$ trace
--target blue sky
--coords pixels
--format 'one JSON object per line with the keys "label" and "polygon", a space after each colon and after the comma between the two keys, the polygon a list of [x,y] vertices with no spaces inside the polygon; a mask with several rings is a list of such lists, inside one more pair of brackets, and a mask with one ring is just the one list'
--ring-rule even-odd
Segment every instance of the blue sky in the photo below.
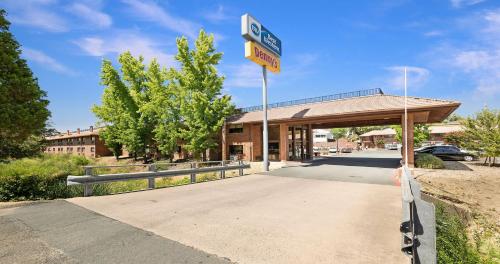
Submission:
{"label": "blue sky", "polygon": [[458,100],[463,103],[457,113],[464,115],[474,113],[486,105],[491,108],[500,108],[500,2],[488,0],[384,1],[284,1],[211,1],[206,0],[154,1],[124,0],[119,1],[1,0],[0,7],[7,10],[13,33],[22,46],[23,55],[38,78],[41,87],[48,92],[53,126],[60,130],[83,128],[96,123],[90,109],[93,104],[99,103],[103,88],[99,83],[100,65],[103,57],[115,61],[119,53],[129,50],[136,56],[142,55],[147,59],[158,58],[163,66],[175,66],[172,56],[176,53],[175,38],[185,34],[192,42],[201,27],[214,34],[218,50],[225,54],[218,68],[226,77],[224,91],[231,95],[237,106],[258,105],[261,101],[261,69],[244,58],[244,41],[240,34],[240,16],[248,11],[282,40],[282,73],[277,75],[269,74],[269,101],[274,102],[379,87],[389,94],[402,94],[403,67],[407,66],[409,73],[409,95]]}

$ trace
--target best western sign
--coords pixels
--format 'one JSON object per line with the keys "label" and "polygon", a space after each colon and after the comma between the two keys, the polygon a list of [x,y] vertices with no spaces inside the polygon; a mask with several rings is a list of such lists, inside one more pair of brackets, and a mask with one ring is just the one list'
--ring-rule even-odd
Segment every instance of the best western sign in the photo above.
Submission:
{"label": "best western sign", "polygon": [[266,28],[254,18],[248,14],[242,15],[242,34],[244,38],[250,41],[256,41],[270,51],[274,53],[279,56],[281,56],[281,41],[273,34]]}
{"label": "best western sign", "polygon": [[245,57],[262,66],[264,66],[269,70],[276,73],[280,73],[280,58],[260,45],[255,42],[251,41],[245,41]]}

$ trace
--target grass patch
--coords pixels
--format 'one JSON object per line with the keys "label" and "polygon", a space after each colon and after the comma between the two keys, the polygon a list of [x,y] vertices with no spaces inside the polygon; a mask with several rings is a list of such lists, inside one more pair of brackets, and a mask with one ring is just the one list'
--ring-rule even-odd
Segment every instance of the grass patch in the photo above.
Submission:
{"label": "grass patch", "polygon": [[415,162],[416,167],[420,168],[435,169],[443,169],[444,167],[444,163],[441,159],[430,154],[419,154]]}
{"label": "grass patch", "polygon": [[83,194],[83,188],[80,186],[66,186],[66,177],[69,175],[82,175],[83,171],[82,166],[90,164],[91,160],[82,156],[58,155],[45,155],[35,158],[28,158],[17,160],[4,164],[0,164],[0,201],[19,200],[31,200],[44,199],[65,198],[77,196]]}
{"label": "grass patch", "polygon": [[[83,156],[63,155],[43,155],[35,158],[26,158],[12,161],[8,163],[0,164],[0,201],[32,200],[45,199],[67,198],[83,196],[83,185],[66,186],[66,179],[68,175],[84,175],[83,165],[112,165],[101,162],[97,159],[87,158]],[[144,190],[148,188],[148,180],[134,180],[97,184],[93,185],[93,195],[104,195]],[[93,175],[147,171],[147,165],[142,166],[121,166],[109,168],[95,168],[91,171]],[[169,187],[190,184],[190,175],[173,177],[159,178],[155,180],[155,188]],[[220,179],[220,172],[208,172],[196,174],[196,182],[204,182]],[[158,163],[157,170],[178,169],[190,168],[190,164],[164,164]],[[117,165],[129,165],[128,161],[117,162]],[[236,172],[226,172],[226,177],[234,176]],[[202,166],[213,166],[213,164],[205,164]]]}
{"label": "grass patch", "polygon": [[475,233],[473,239],[468,239],[466,226],[457,215],[450,214],[445,210],[443,205],[437,204],[436,207],[437,255],[438,261],[439,264],[477,264],[481,263],[488,264],[499,263],[499,253],[498,245],[494,246],[489,243],[488,244],[484,243],[482,235]]}

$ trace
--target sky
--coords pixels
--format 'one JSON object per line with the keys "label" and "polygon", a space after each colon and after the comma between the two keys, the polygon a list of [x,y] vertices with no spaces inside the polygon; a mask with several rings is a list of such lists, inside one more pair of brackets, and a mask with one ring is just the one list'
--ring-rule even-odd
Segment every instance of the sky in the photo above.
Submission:
{"label": "sky", "polygon": [[11,31],[22,46],[22,54],[37,78],[42,89],[47,91],[52,114],[51,125],[61,131],[85,128],[97,122],[90,109],[95,104],[99,104],[104,87],[100,85],[100,68],[103,59],[109,59],[117,65],[117,56],[128,50],[135,56],[142,55],[147,62],[156,57],[163,67],[178,67],[174,59],[177,37],[184,36],[192,43],[201,29],[214,34],[216,49],[224,54],[217,70],[226,77],[223,92],[230,95],[237,107],[260,105],[262,100],[261,67],[244,58],[244,40],[241,35],[241,15],[248,12],[282,41],[281,74],[269,73],[268,94],[270,103],[380,87],[387,94],[403,94],[403,68],[408,67],[408,94],[412,96],[456,100],[463,102],[457,113],[461,115],[471,115],[485,107],[500,109],[500,0],[432,0],[424,1],[396,0],[374,1],[234,1],[186,0],[179,1],[125,0],[108,1],[92,0],[1,0],[0,7],[8,12],[7,18],[11,23]]}

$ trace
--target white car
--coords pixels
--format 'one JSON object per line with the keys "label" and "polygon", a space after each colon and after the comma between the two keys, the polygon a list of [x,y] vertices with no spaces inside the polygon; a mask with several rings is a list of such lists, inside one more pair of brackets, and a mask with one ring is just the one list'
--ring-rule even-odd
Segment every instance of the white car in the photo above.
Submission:
{"label": "white car", "polygon": [[335,148],[330,148],[329,151],[329,153],[337,153],[337,149]]}

